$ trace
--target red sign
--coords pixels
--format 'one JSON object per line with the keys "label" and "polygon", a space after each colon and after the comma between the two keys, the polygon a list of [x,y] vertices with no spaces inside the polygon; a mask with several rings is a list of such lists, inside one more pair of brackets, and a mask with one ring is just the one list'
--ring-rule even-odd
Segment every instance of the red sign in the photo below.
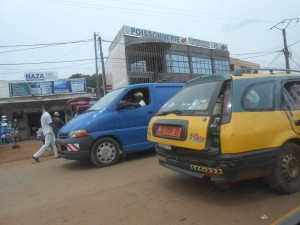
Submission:
{"label": "red sign", "polygon": [[171,126],[167,126],[159,125],[156,131],[156,135],[159,136],[166,136],[179,138],[181,133],[181,127]]}

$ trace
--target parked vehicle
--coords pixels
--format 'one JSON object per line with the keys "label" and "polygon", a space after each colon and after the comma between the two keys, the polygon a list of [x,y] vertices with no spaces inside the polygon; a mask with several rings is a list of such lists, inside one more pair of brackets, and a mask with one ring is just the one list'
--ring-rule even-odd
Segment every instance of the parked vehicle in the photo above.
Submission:
{"label": "parked vehicle", "polygon": [[[86,160],[90,159],[93,164],[99,167],[109,166],[117,163],[120,155],[125,155],[132,152],[154,149],[154,143],[147,141],[147,126],[151,118],[165,102],[182,88],[183,83],[147,83],[132,85],[114,90],[106,95],[90,108],[82,114],[68,122],[60,131],[56,142],[61,156],[66,159],[77,160]],[[146,106],[136,108],[132,107],[126,107],[125,101],[130,101],[133,94],[138,92],[142,94]]]}
{"label": "parked vehicle", "polygon": [[189,175],[199,177],[208,177],[215,182],[233,182],[253,178],[266,177],[271,187],[286,193],[297,192],[300,188],[300,71],[290,71],[280,70],[278,74],[273,70],[240,69],[229,75],[209,75],[194,79],[186,83],[183,89],[175,96],[168,101],[151,120],[148,127],[148,140],[159,143],[156,147],[159,163],[165,167]]}

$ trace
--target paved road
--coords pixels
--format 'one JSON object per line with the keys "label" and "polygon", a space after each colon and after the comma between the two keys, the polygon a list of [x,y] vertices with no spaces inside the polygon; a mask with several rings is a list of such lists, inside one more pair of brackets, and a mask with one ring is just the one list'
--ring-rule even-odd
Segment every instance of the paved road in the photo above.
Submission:
{"label": "paved road", "polygon": [[32,159],[0,164],[0,225],[24,224],[37,225],[44,224],[54,225],[68,224],[89,225],[153,225],[160,224],[164,225],[199,224],[211,225],[220,224],[226,225],[241,224],[270,224],[279,217],[300,204],[300,192],[292,195],[282,195],[272,191],[261,180],[240,183],[228,189],[217,187],[207,180],[200,180],[171,171],[159,166],[156,157],[152,154],[142,154],[133,157],[114,166],[99,169],[87,164],[49,157],[40,163],[35,163]]}

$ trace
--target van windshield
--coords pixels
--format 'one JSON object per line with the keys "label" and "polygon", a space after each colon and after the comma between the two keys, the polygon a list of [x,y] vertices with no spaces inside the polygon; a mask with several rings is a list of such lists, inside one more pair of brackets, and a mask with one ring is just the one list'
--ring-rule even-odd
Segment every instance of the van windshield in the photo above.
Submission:
{"label": "van windshield", "polygon": [[123,92],[125,88],[120,88],[115,90],[114,90],[108,93],[96,103],[90,108],[89,107],[88,111],[100,111],[106,108],[107,108],[108,105],[118,97],[121,92]]}
{"label": "van windshield", "polygon": [[170,113],[181,114],[185,115],[192,113],[192,114],[207,115],[212,113],[212,109],[216,99],[216,95],[219,91],[222,81],[213,81],[215,82],[201,83],[187,87],[183,89],[176,95],[164,104],[158,112],[157,115],[165,115]]}

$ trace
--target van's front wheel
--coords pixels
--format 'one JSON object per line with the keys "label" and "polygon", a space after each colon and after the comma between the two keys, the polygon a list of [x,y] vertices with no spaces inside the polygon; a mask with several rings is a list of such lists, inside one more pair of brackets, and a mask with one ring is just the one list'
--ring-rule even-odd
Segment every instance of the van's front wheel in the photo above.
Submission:
{"label": "van's front wheel", "polygon": [[110,138],[101,138],[95,142],[92,148],[91,157],[91,161],[95,166],[100,167],[104,167],[109,166],[114,164],[118,161],[120,154],[120,149],[118,144],[114,139]]}
{"label": "van's front wheel", "polygon": [[293,143],[288,143],[283,146],[277,157],[276,167],[275,168],[272,175],[268,180],[271,187],[285,193],[292,193],[300,190],[300,148],[297,144]]}

